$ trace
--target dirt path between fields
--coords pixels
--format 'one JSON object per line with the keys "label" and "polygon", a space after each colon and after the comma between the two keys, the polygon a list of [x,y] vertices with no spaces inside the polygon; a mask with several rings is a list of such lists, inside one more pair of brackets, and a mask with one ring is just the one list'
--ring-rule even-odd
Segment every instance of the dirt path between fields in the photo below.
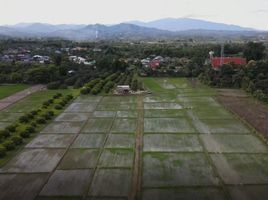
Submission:
{"label": "dirt path between fields", "polygon": [[137,101],[138,118],[136,136],[135,151],[135,155],[132,180],[132,185],[131,192],[128,199],[131,200],[133,200],[140,199],[141,189],[141,163],[142,153],[143,135],[142,137],[144,123],[144,119],[143,100],[143,96],[138,96]]}
{"label": "dirt path between fields", "polygon": [[240,90],[233,90],[227,89],[229,90],[218,90],[219,93],[216,99],[228,109],[235,113],[247,122],[252,126],[267,139],[268,139],[268,106],[263,103],[253,99],[253,98],[249,97],[246,93]]}
{"label": "dirt path between fields", "polygon": [[45,89],[45,85],[35,85],[22,91],[16,93],[1,100],[0,101],[0,111],[19,101],[32,94],[38,91]]}

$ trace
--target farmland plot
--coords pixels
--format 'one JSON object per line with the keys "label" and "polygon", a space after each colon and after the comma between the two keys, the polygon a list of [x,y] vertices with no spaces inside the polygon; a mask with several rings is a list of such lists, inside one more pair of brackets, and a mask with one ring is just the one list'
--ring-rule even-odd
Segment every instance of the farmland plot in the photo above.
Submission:
{"label": "farmland plot", "polygon": [[[201,123],[205,126],[207,127],[209,132],[215,134],[249,134],[250,132],[250,130],[243,124],[239,121],[234,119],[226,120],[222,120],[218,119],[220,120],[201,120]],[[198,124],[196,124],[196,126],[200,133],[202,133],[202,130],[198,129],[200,128]]]}
{"label": "farmland plot", "polygon": [[136,124],[136,119],[130,119],[128,118],[124,119],[120,118],[122,119],[116,119],[112,127],[112,132],[119,133],[134,133],[136,129],[137,123]]}
{"label": "farmland plot", "polygon": [[165,109],[160,110],[152,109],[153,110],[146,109],[144,112],[144,116],[147,118],[171,118],[182,117],[180,118],[186,117],[185,111],[183,109],[179,110],[170,109],[168,110],[163,110]]}
{"label": "farmland plot", "polygon": [[90,118],[82,130],[83,133],[107,133],[109,130],[113,122],[113,118],[92,118],[91,120]]}
{"label": "farmland plot", "polygon": [[93,181],[91,189],[89,193],[90,196],[107,197],[107,196],[114,197],[127,197],[129,193],[131,184],[131,170],[127,169],[98,169],[96,173]]}
{"label": "farmland plot", "polygon": [[143,198],[141,199],[148,200],[152,200],[150,199],[159,200],[178,200],[176,199],[193,200],[197,199],[202,200],[216,200],[214,199],[221,200],[225,200],[226,198],[224,193],[220,188],[216,187],[199,187],[195,188],[186,188],[168,189],[170,188],[164,189],[146,189],[143,193]]}
{"label": "farmland plot", "polygon": [[144,146],[143,151],[148,152],[146,151],[153,152],[195,152],[199,151],[200,152],[203,150],[202,147],[199,143],[197,135],[193,135],[173,134],[157,134],[153,133],[155,134],[148,134],[144,135]]}
{"label": "farmland plot", "polygon": [[215,164],[220,175],[226,184],[268,184],[268,167],[267,169],[268,161],[268,154],[216,154],[211,156],[213,161]]}
{"label": "farmland plot", "polygon": [[195,131],[187,119],[169,118],[145,118],[144,121],[144,132],[149,133],[194,133]]}
{"label": "farmland plot", "polygon": [[104,168],[111,167],[116,168],[114,167],[130,168],[132,167],[134,155],[134,151],[133,150],[119,149],[105,149],[100,158],[99,165],[99,166]]}
{"label": "farmland plot", "polygon": [[[114,200],[125,200],[133,197],[139,200],[162,200],[166,199],[207,200],[222,199],[239,200],[263,199],[267,196],[268,174],[268,146],[253,133],[251,128],[223,108],[214,98],[215,90],[205,87],[200,84],[194,84],[183,78],[142,78],[146,88],[152,91],[152,95],[140,96],[94,96],[86,95],[76,98],[70,106],[38,135],[31,141],[12,159],[5,166],[0,169],[0,190],[6,193],[0,192],[0,199],[19,199],[22,195],[26,200],[73,199]],[[15,114],[5,111],[0,117],[0,123],[9,122],[8,118],[13,118]],[[34,95],[28,102],[36,102],[45,97]]]}
{"label": "farmland plot", "polygon": [[143,182],[143,187],[166,187],[183,186],[218,185],[219,181],[205,157],[203,153],[145,153],[143,157],[143,172],[142,176]]}
{"label": "farmland plot", "polygon": [[176,103],[168,103],[165,102],[161,103],[145,103],[144,105],[144,109],[161,109],[159,110],[164,109],[182,109],[182,106],[180,104]]}
{"label": "farmland plot", "polygon": [[53,133],[58,134],[56,133],[63,134],[78,134],[81,129],[83,125],[83,122],[53,122],[44,129],[41,133],[48,134]]}
{"label": "farmland plot", "polygon": [[125,134],[110,134],[106,143],[105,148],[109,148],[124,149],[132,149],[134,148],[135,140],[135,135]]}

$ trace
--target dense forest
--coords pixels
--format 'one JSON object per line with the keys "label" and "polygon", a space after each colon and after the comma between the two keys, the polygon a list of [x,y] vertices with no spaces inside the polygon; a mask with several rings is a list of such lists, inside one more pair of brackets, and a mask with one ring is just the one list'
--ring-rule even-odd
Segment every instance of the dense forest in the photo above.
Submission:
{"label": "dense forest", "polygon": [[261,43],[255,43],[251,42],[246,45],[243,54],[247,58],[248,62],[245,66],[238,66],[232,63],[222,65],[219,70],[214,70],[208,65],[204,67],[204,72],[201,73],[199,77],[201,81],[211,86],[223,88],[241,88],[250,93],[257,98],[264,101],[268,102],[268,61],[265,54],[265,46]]}

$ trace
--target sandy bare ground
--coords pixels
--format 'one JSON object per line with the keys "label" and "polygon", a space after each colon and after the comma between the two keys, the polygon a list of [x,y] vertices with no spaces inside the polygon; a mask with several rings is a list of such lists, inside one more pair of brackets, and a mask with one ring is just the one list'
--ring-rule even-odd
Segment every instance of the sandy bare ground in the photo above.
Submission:
{"label": "sandy bare ground", "polygon": [[1,100],[0,101],[0,111],[17,102],[34,93],[41,90],[45,89],[45,86],[43,85],[35,85],[27,89],[16,93]]}
{"label": "sandy bare ground", "polygon": [[268,139],[268,106],[264,105],[264,103],[262,103],[252,98],[247,96],[243,91],[239,90],[219,90],[219,95],[217,96],[217,100],[227,108],[229,109],[238,115],[243,119],[253,126],[257,131],[264,135],[265,138]]}

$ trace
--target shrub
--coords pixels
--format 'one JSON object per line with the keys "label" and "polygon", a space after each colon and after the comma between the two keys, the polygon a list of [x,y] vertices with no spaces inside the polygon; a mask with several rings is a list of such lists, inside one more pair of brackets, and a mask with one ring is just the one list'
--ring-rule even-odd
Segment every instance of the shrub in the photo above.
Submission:
{"label": "shrub", "polygon": [[51,116],[51,117],[55,115],[53,111],[48,111],[47,114]]}
{"label": "shrub", "polygon": [[0,158],[4,157],[6,154],[6,148],[5,147],[1,145],[0,148]]}
{"label": "shrub", "polygon": [[69,87],[65,84],[61,84],[59,87],[59,89],[67,89]]}
{"label": "shrub", "polygon": [[31,125],[33,127],[37,127],[37,124],[34,122],[32,122]]}
{"label": "shrub", "polygon": [[47,101],[45,101],[45,103],[44,101],[42,105],[45,107],[47,107],[51,104]]}
{"label": "shrub", "polygon": [[46,123],[46,119],[42,117],[40,117],[35,121],[39,124],[45,124]]}
{"label": "shrub", "polygon": [[99,91],[97,89],[93,88],[91,92],[94,96],[95,95],[99,93]]}
{"label": "shrub", "polygon": [[28,123],[29,122],[29,118],[25,115],[24,115],[19,118],[19,122],[24,123]]}
{"label": "shrub", "polygon": [[54,82],[50,82],[47,86],[48,89],[53,90],[59,89],[61,85],[61,82],[60,81],[56,81]]}
{"label": "shrub", "polygon": [[67,104],[66,103],[63,99],[61,102],[58,103],[63,107]]}
{"label": "shrub", "polygon": [[54,101],[54,99],[49,99],[47,102],[50,104],[52,104]]}
{"label": "shrub", "polygon": [[5,141],[4,141],[2,145],[6,148],[7,151],[11,151],[11,150],[15,149],[15,145],[13,141],[9,140]]}
{"label": "shrub", "polygon": [[16,126],[14,125],[10,125],[5,128],[5,129],[10,132],[12,132],[12,133],[16,131]]}
{"label": "shrub", "polygon": [[34,117],[35,116],[30,113],[29,113],[25,115],[29,118],[27,119],[33,119]]}
{"label": "shrub", "polygon": [[20,136],[15,136],[11,137],[11,142],[12,140],[15,145],[19,145],[22,144],[23,140],[24,139]]}
{"label": "shrub", "polygon": [[0,139],[9,137],[10,136],[10,132],[9,131],[5,129],[6,130],[0,130]]}
{"label": "shrub", "polygon": [[61,110],[63,107],[61,105],[57,104],[54,108],[57,110]]}
{"label": "shrub", "polygon": [[35,127],[31,126],[27,126],[29,127],[26,127],[25,131],[29,132],[30,133],[34,133],[35,131]]}
{"label": "shrub", "polygon": [[73,99],[73,95],[70,94],[65,97],[70,100]]}
{"label": "shrub", "polygon": [[36,110],[32,110],[34,111],[29,112],[34,116],[38,114],[38,111]]}
{"label": "shrub", "polygon": [[20,132],[19,135],[23,138],[29,138],[30,137],[30,133],[29,132],[25,130],[25,131]]}
{"label": "shrub", "polygon": [[88,88],[83,88],[80,90],[80,94],[85,95],[90,93],[90,89]]}
{"label": "shrub", "polygon": [[52,117],[48,114],[46,113],[42,115],[43,118],[47,120],[50,120],[51,118]]}

